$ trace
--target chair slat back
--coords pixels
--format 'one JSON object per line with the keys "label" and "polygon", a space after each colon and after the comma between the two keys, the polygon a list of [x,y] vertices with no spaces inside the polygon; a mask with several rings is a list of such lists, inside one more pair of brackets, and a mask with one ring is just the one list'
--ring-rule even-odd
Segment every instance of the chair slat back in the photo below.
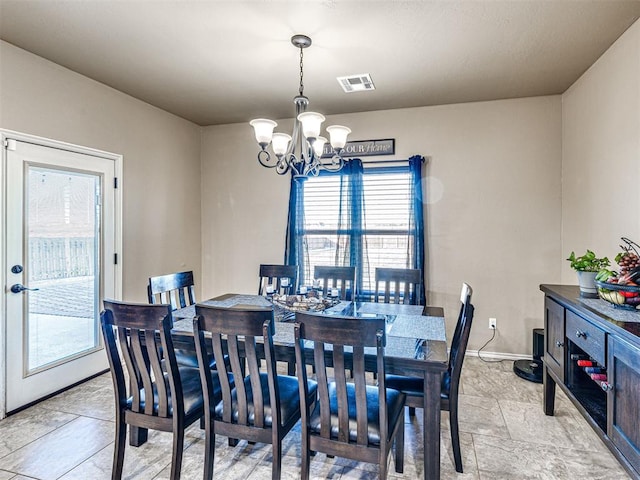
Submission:
{"label": "chair slat back", "polygon": [[448,370],[451,376],[451,389],[457,390],[459,384],[463,362],[470,334],[474,311],[474,307],[471,303],[472,293],[472,289],[468,284],[463,283],[461,294],[461,305],[458,318],[452,339],[449,356],[449,363]]}
{"label": "chair slat back", "polygon": [[419,301],[420,286],[422,283],[422,271],[417,269],[377,268],[375,269],[375,284],[374,301],[377,302],[400,304],[398,303],[417,305]]}
{"label": "chair slat back", "polygon": [[323,296],[328,296],[331,289],[339,289],[339,298],[342,300],[350,300],[355,290],[355,267],[323,266],[315,266],[314,271],[314,279],[322,280]]}
{"label": "chair slat back", "polygon": [[[260,264],[259,275],[260,279],[259,284],[258,295],[263,295],[267,293],[267,286],[270,285],[275,289],[273,293],[286,294],[292,294],[296,291],[297,277],[297,266],[293,265],[284,265]],[[288,283],[288,285],[283,285],[283,278]]]}
{"label": "chair slat back", "polygon": [[[261,358],[265,358],[267,366],[266,371],[269,384],[270,402],[273,407],[273,422],[280,421],[279,394],[277,384],[275,380],[276,372],[275,356],[273,350],[274,317],[272,309],[232,309],[196,304],[196,316],[194,320],[194,333],[196,340],[196,349],[199,366],[210,364],[210,351],[214,355],[221,387],[223,407],[223,422],[250,426],[250,403],[254,404],[254,414],[253,427],[265,428],[265,412],[264,408],[266,401],[263,397],[259,374],[266,372],[261,367]],[[207,387],[204,392],[206,405],[212,393],[211,376],[205,373],[206,369],[200,368],[201,379]],[[231,377],[235,383],[238,418],[233,418],[233,403]],[[242,380],[246,376],[249,380],[249,390]],[[211,335],[205,337],[205,331]],[[224,362],[227,354],[229,360]]]}
{"label": "chair slat back", "polygon": [[[357,428],[356,440],[358,445],[366,446],[368,442],[367,402],[365,368],[365,348],[370,347],[376,348],[380,416],[386,416],[386,404],[383,350],[385,338],[385,318],[370,318],[338,317],[319,314],[297,313],[294,328],[296,359],[302,405],[302,422],[308,422],[311,406],[306,389],[307,382],[305,340],[314,341],[313,355],[318,385],[318,400],[320,404],[321,420],[320,437],[340,442],[349,443],[349,411],[356,410]],[[356,400],[356,405],[347,405],[347,369],[352,369],[353,377],[349,382],[354,384]],[[338,424],[331,425],[330,405],[332,396],[338,403]],[[387,438],[387,421],[381,417],[381,438]]]}
{"label": "chair slat back", "polygon": [[196,301],[193,271],[186,271],[159,276],[149,278],[149,283],[147,288],[148,296],[148,300],[150,304],[170,304],[173,310],[195,304]]}
{"label": "chair slat back", "polygon": [[[101,326],[110,367],[113,375],[115,391],[119,402],[126,402],[128,397],[132,398],[131,411],[166,418],[172,416],[172,408],[182,410],[182,389],[170,333],[173,323],[170,305],[156,305],[134,304],[104,300],[104,310],[101,314]],[[129,393],[126,388],[123,362],[129,377]]]}

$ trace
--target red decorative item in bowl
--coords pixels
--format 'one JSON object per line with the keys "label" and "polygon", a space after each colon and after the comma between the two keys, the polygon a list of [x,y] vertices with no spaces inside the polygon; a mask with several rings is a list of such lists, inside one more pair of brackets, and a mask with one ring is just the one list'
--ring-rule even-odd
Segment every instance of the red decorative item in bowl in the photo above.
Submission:
{"label": "red decorative item in bowl", "polygon": [[596,281],[597,288],[599,297],[610,303],[615,307],[630,310],[634,310],[640,313],[640,286],[634,285],[622,285],[600,281]]}

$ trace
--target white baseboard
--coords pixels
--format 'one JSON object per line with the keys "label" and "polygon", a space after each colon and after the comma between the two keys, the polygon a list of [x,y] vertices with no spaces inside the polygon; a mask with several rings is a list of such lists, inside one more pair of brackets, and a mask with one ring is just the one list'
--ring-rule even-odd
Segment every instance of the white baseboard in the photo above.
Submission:
{"label": "white baseboard", "polygon": [[[479,355],[483,358],[488,358],[508,360],[532,360],[532,355],[496,352],[492,352],[483,350]],[[465,356],[474,357],[478,357],[478,350],[468,350],[465,352]]]}

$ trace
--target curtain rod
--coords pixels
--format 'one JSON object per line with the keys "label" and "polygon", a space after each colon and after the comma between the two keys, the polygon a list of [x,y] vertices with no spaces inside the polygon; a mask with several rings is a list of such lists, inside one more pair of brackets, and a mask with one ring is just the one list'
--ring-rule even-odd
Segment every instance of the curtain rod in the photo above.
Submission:
{"label": "curtain rod", "polygon": [[408,162],[408,159],[392,160],[374,160],[376,159],[365,160],[361,159],[362,163],[399,163]]}
{"label": "curtain rod", "polygon": [[[415,157],[420,157],[423,164],[426,160],[425,156],[419,155],[412,155],[412,157],[399,159],[395,158],[389,158],[385,160],[365,160],[361,158],[360,159],[363,165],[366,164],[374,165],[378,163],[409,163],[409,159],[410,160]],[[350,157],[353,158],[357,158],[359,157]]]}

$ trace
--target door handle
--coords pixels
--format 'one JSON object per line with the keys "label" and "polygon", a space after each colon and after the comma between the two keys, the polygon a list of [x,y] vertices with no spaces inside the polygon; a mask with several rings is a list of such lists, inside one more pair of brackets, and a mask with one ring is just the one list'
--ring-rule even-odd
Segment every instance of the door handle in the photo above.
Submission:
{"label": "door handle", "polygon": [[37,291],[40,289],[38,288],[28,288],[21,284],[15,284],[10,287],[11,292],[16,293],[20,293],[26,290],[27,291]]}

